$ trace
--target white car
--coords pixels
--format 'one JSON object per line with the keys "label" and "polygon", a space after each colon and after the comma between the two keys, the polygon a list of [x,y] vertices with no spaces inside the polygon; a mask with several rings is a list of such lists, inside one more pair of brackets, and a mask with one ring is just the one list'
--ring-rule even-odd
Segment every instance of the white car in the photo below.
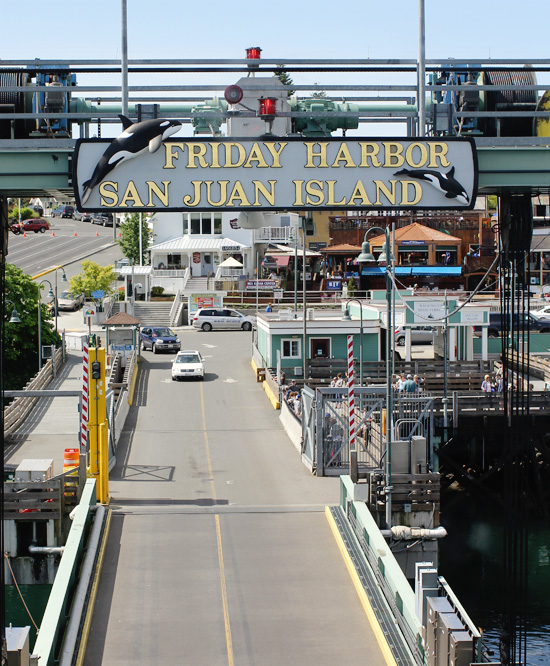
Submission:
{"label": "white car", "polygon": [[194,328],[204,331],[210,331],[214,329],[242,330],[247,331],[251,331],[256,320],[252,317],[246,316],[235,310],[222,308],[202,308],[195,313],[192,324]]}
{"label": "white car", "polygon": [[530,311],[531,315],[540,320],[550,320],[550,305],[546,305],[538,309]]}
{"label": "white car", "polygon": [[172,363],[172,380],[177,381],[182,378],[198,378],[203,381],[204,377],[204,362],[200,352],[193,350],[187,350],[183,351],[179,351]]}
{"label": "white car", "polygon": [[68,291],[63,291],[58,297],[58,310],[62,311],[70,310],[75,311],[80,308],[83,304],[85,299],[85,295],[83,293],[74,295]]}

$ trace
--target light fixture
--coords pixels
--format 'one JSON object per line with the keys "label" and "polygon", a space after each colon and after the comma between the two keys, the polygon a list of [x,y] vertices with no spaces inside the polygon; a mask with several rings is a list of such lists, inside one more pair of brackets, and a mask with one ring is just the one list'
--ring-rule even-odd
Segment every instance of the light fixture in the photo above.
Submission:
{"label": "light fixture", "polygon": [[277,99],[269,97],[264,99],[263,97],[258,99],[259,105],[258,115],[265,120],[269,120],[273,118],[276,114],[276,105]]}
{"label": "light fixture", "polygon": [[13,302],[8,299],[4,299],[13,306],[13,308],[9,322],[10,323],[21,323],[21,321],[18,313]]}
{"label": "light fixture", "polygon": [[352,319],[349,312],[349,308],[347,304],[344,311],[344,312],[342,316],[341,321],[348,322],[352,321]]}
{"label": "light fixture", "polygon": [[[251,60],[260,60],[261,54],[262,49],[257,46],[255,47],[250,47],[246,49],[246,59]],[[257,69],[259,66],[259,64],[248,64],[248,69]]]}
{"label": "light fixture", "polygon": [[357,259],[358,263],[360,264],[375,263],[376,261],[373,255],[370,250],[370,244],[365,240],[362,244],[362,250]]}

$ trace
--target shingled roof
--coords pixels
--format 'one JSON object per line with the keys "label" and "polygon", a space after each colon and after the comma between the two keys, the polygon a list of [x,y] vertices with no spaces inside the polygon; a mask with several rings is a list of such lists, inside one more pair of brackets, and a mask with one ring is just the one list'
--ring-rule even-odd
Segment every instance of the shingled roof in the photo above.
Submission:
{"label": "shingled roof", "polygon": [[119,312],[111,317],[104,321],[103,326],[140,326],[140,320],[135,317],[124,312]]}
{"label": "shingled roof", "polygon": [[[404,241],[423,241],[427,243],[432,242],[444,244],[457,244],[461,243],[461,239],[439,230],[416,223],[415,223],[396,229],[394,235],[395,243],[399,244]],[[368,238],[369,243],[373,246],[380,246],[384,244],[385,240],[385,235],[379,235]]]}

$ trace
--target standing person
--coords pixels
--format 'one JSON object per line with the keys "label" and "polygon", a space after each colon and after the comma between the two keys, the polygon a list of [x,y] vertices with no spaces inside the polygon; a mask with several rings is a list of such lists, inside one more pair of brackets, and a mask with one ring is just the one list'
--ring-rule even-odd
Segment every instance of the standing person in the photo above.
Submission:
{"label": "standing person", "polygon": [[486,374],[488,375],[485,375],[484,380],[481,385],[481,390],[484,392],[492,392],[493,390],[493,386],[490,379],[490,375]]}
{"label": "standing person", "polygon": [[412,375],[408,374],[410,375],[407,375],[406,380],[403,386],[403,392],[408,393],[415,393],[417,390],[417,385],[414,381]]}
{"label": "standing person", "polygon": [[413,377],[413,381],[415,382],[417,389],[416,387],[416,392],[418,392],[418,394],[421,390],[421,387],[423,383],[424,380],[421,378],[416,374]]}
{"label": "standing person", "polygon": [[345,381],[342,375],[342,373],[338,373],[336,380],[335,387],[344,387],[345,385]]}
{"label": "standing person", "polygon": [[395,389],[400,392],[403,392],[405,383],[406,383],[406,378],[405,373],[401,373],[400,377],[395,386]]}
{"label": "standing person", "polygon": [[272,312],[272,304],[270,303],[269,302],[265,309],[265,311],[269,313]]}

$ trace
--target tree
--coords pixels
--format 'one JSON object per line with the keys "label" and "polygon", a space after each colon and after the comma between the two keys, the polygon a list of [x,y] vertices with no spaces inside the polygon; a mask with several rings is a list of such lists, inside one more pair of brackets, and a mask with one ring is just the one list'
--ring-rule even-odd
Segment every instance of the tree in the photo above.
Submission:
{"label": "tree", "polygon": [[[117,242],[121,248],[124,255],[135,265],[148,265],[149,252],[148,249],[153,237],[153,233],[149,227],[147,216],[139,213],[134,213],[127,216],[120,226],[120,237]],[[141,260],[140,262],[140,245],[139,241],[140,231],[140,217],[141,219],[142,247]]]}
{"label": "tree", "polygon": [[287,95],[289,98],[294,92],[293,88],[292,90],[293,81],[287,72],[282,64],[277,66],[277,67],[274,71],[274,75],[279,79],[281,83],[289,88]]}
{"label": "tree", "polygon": [[84,293],[89,299],[93,291],[103,291],[106,295],[115,291],[114,284],[116,280],[116,275],[113,265],[106,266],[102,266],[90,260],[85,260],[81,263],[83,271],[70,279],[70,290],[72,294],[77,294]]}
{"label": "tree", "polygon": [[[4,381],[6,390],[21,390],[38,371],[38,286],[31,278],[18,268],[10,264],[6,264],[5,283],[5,290],[6,296],[12,303],[6,302],[4,329]],[[42,285],[41,302],[41,339],[42,345],[55,345],[59,347],[61,340],[54,328],[51,314],[47,307],[48,297],[44,290],[47,285]],[[22,323],[8,323],[14,306]]]}

